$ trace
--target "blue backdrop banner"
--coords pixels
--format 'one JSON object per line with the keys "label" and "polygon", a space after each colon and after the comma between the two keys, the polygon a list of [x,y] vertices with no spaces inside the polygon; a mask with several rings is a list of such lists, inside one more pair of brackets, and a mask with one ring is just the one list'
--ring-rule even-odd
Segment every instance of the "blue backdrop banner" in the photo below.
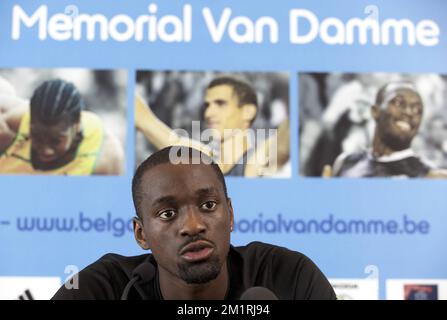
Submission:
{"label": "blue backdrop banner", "polygon": [[[134,120],[136,96],[152,109],[154,119],[199,141],[209,117],[204,110],[208,83],[220,76],[240,78],[251,84],[258,97],[257,117],[250,126],[254,130],[262,130],[264,141],[275,136],[279,155],[276,169],[252,173],[244,166],[238,177],[227,175],[226,180],[235,213],[235,226],[231,243],[238,245],[259,241],[280,245],[303,253],[310,257],[330,280],[340,299],[447,299],[447,201],[446,192],[447,148],[447,2],[441,0],[411,1],[396,0],[292,1],[166,1],[115,0],[81,1],[4,1],[0,5],[0,117],[0,290],[0,299],[50,298],[61,284],[75,273],[108,252],[130,255],[143,254],[134,239],[131,220],[135,213],[131,193],[131,182],[136,166],[159,147]],[[26,110],[41,85],[58,80],[72,84],[86,105],[81,120],[83,139],[72,161],[56,170],[45,170],[45,162],[58,161],[57,155],[31,150],[29,139],[30,128]],[[405,148],[391,142],[392,155],[377,155],[379,139],[388,139],[381,131],[380,109],[384,102],[395,103],[392,85],[407,84],[419,99],[410,105],[417,120],[398,119],[389,126],[409,137]],[[405,161],[408,157],[418,160],[408,170],[389,166],[391,162]],[[16,126],[3,120],[23,109]],[[15,139],[2,138],[5,124],[10,126]]]}

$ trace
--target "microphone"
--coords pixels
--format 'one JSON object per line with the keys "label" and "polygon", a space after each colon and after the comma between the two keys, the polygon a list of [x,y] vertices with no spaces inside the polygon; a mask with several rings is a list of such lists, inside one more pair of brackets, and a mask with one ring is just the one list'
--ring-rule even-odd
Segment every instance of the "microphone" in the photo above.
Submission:
{"label": "microphone", "polygon": [[147,300],[147,297],[144,293],[139,286],[135,285],[136,281],[142,280],[142,282],[147,282],[153,279],[155,275],[155,268],[151,263],[146,261],[137,266],[133,271],[131,276],[132,276],[131,280],[128,283],[122,293],[121,300],[127,300],[130,289],[134,286],[143,300]]}
{"label": "microphone", "polygon": [[279,300],[277,296],[270,290],[264,287],[252,287],[248,289],[241,295],[240,300]]}

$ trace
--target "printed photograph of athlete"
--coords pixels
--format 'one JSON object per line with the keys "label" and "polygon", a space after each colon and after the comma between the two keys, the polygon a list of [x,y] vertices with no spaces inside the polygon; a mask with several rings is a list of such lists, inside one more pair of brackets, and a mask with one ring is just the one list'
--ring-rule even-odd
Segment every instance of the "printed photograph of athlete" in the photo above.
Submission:
{"label": "printed photograph of athlete", "polygon": [[125,159],[124,153],[125,123],[126,73],[119,71],[95,71],[80,69],[61,69],[47,70],[12,69],[0,71],[0,174],[51,175],[120,175],[124,173]]}
{"label": "printed photograph of athlete", "polygon": [[137,130],[136,145],[136,158],[138,164],[155,151],[171,145],[191,146],[214,158],[225,176],[246,177],[290,177],[291,173],[290,163],[289,124],[288,112],[289,104],[288,75],[281,73],[231,73],[209,72],[164,72],[138,71],[135,104],[135,125]]}
{"label": "printed photograph of athlete", "polygon": [[[434,121],[423,122],[424,118],[439,120],[439,116],[445,112],[445,78],[435,75],[367,74],[356,75],[345,84],[343,80],[354,75],[328,75],[324,77],[320,74],[302,74],[300,78],[307,89],[301,88],[302,96],[300,129],[301,137],[301,173],[308,176],[369,177],[429,178],[447,178],[447,172],[444,159],[432,157],[432,148],[443,143],[433,144],[434,138],[430,131]],[[318,101],[315,96],[319,86],[314,86],[314,97],[310,97],[312,83],[315,79],[326,80],[327,89],[333,91],[333,97],[328,106],[320,116],[310,116],[309,107],[312,99]],[[339,81],[342,85],[338,88],[330,88],[330,81]]]}

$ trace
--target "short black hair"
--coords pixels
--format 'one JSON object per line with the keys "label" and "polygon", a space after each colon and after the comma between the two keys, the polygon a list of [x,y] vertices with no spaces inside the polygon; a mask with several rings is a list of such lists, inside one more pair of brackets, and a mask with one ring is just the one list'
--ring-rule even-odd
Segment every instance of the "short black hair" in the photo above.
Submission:
{"label": "short black hair", "polygon": [[226,76],[222,76],[215,79],[210,82],[207,88],[208,89],[218,86],[223,85],[227,85],[232,87],[238,98],[239,102],[239,106],[242,106],[246,104],[253,104],[258,109],[258,103],[257,96],[255,91],[250,84],[242,80]]}
{"label": "short black hair", "polygon": [[80,93],[72,83],[59,79],[44,81],[34,92],[31,98],[30,104],[31,118],[45,124],[51,125],[63,120],[71,124],[79,122],[81,111],[85,108],[85,103]]}
{"label": "short black hair", "polygon": [[225,196],[228,200],[227,188],[223,174],[218,165],[209,157],[207,155],[196,149],[184,146],[169,146],[154,153],[140,164],[137,169],[132,180],[132,193],[133,201],[137,216],[141,219],[141,204],[143,197],[141,190],[142,176],[149,170],[159,165],[172,162],[170,158],[171,152],[176,152],[176,155],[188,155],[188,159],[200,159],[199,164],[203,164],[210,165],[216,174],[223,187]]}
{"label": "short black hair", "polygon": [[419,94],[415,86],[412,82],[406,81],[394,81],[396,82],[391,82],[387,83],[381,87],[378,91],[376,95],[376,98],[375,105],[380,108],[384,101],[387,92],[390,90],[404,89],[408,89],[413,91]]}

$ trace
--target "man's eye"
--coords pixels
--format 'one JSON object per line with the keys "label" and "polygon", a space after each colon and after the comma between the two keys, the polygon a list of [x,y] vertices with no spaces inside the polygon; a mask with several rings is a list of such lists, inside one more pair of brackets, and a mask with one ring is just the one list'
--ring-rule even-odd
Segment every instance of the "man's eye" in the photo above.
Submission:
{"label": "man's eye", "polygon": [[422,113],[422,109],[421,105],[417,104],[415,104],[411,106],[411,109],[412,113],[416,114],[420,114]]}
{"label": "man's eye", "polygon": [[394,104],[399,107],[402,107],[403,105],[403,99],[400,97],[396,97],[394,101]]}
{"label": "man's eye", "polygon": [[161,213],[157,216],[163,220],[168,220],[173,218],[176,214],[175,210],[169,209],[171,210],[166,210],[161,212]]}
{"label": "man's eye", "polygon": [[201,209],[207,211],[211,211],[215,209],[217,205],[218,204],[214,201],[208,201],[206,202],[201,205]]}

